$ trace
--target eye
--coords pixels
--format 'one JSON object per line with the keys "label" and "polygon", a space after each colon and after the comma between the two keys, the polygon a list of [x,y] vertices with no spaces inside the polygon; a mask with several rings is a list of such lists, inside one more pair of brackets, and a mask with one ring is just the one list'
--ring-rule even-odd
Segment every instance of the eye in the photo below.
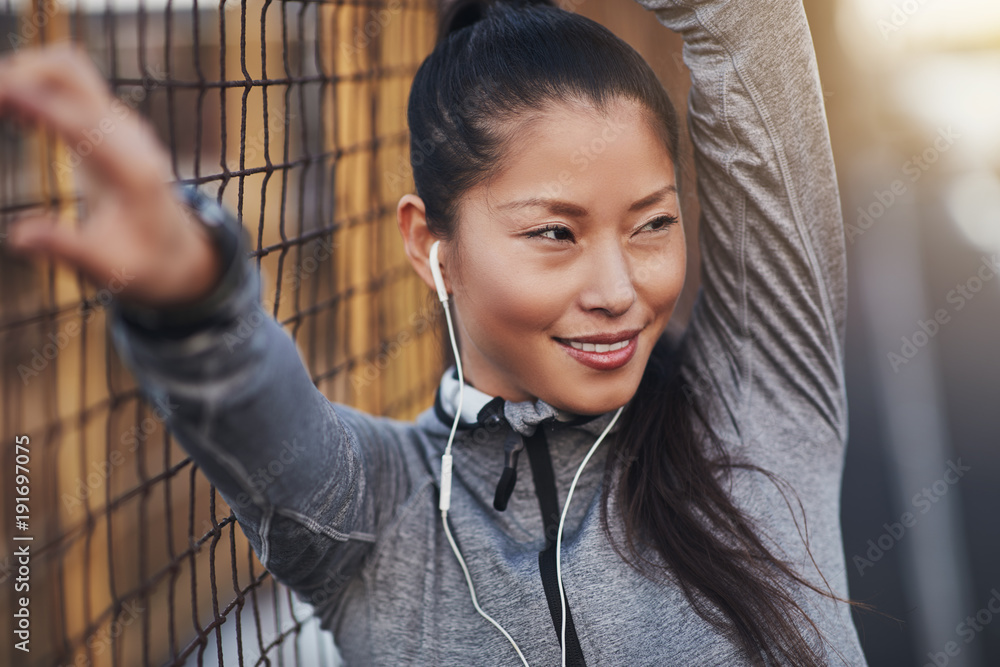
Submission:
{"label": "eye", "polygon": [[655,225],[657,226],[649,231],[661,231],[679,222],[679,220],[676,216],[668,215],[664,215],[653,219],[641,228],[646,229],[651,225]]}
{"label": "eye", "polygon": [[[572,233],[569,228],[561,225],[551,224],[537,230],[533,230],[525,234],[526,237],[542,237],[557,241],[563,241],[572,240]],[[553,233],[554,235],[563,234],[568,235],[568,238],[559,238],[555,236],[543,236],[549,233]]]}

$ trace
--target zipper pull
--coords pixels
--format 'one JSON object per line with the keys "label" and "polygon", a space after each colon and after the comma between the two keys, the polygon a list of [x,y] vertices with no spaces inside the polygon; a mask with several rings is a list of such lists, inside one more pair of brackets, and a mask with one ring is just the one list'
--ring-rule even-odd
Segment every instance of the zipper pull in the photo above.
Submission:
{"label": "zipper pull", "polygon": [[497,486],[493,505],[496,510],[501,511],[505,510],[516,483],[518,453],[525,448],[523,437],[511,427],[504,444],[505,466]]}

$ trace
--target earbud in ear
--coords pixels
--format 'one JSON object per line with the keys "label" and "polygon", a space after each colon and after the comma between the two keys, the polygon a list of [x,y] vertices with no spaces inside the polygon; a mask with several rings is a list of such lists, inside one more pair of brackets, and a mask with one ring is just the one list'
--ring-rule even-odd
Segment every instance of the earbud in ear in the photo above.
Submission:
{"label": "earbud in ear", "polygon": [[440,240],[433,242],[430,251],[430,267],[437,292],[439,300],[443,303],[447,302],[449,297],[443,280],[438,257]]}

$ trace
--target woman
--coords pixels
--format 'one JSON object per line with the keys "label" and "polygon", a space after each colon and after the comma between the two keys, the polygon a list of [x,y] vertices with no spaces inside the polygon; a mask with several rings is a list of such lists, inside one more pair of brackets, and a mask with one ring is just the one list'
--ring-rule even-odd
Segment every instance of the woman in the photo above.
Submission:
{"label": "woman", "polygon": [[[685,58],[692,72],[690,115],[702,209],[702,290],[687,331],[678,341],[663,335],[685,280],[685,242],[677,194],[677,119],[666,93],[642,58],[600,25],[542,2],[486,5],[462,1],[443,16],[438,45],[415,75],[408,112],[416,193],[403,196],[396,210],[399,227],[414,270],[454,308],[456,364],[444,372],[435,402],[412,423],[376,417],[328,400],[314,387],[291,339],[259,308],[259,276],[238,258],[247,240],[222,225],[193,226],[164,182],[168,155],[138,126],[128,130],[146,142],[141,156],[116,139],[93,154],[94,167],[112,186],[106,211],[77,236],[37,223],[11,234],[15,245],[68,260],[99,281],[132,257],[148,258],[115,304],[113,331],[117,347],[150,398],[178,405],[168,425],[232,508],[263,565],[315,606],[349,664],[865,665],[851,620],[838,514],[846,425],[843,367],[845,252],[836,181],[811,39],[800,1],[638,0],[685,40]],[[87,125],[69,121],[63,105],[33,96],[30,74],[40,63],[3,65],[0,105],[60,126],[68,138]],[[94,121],[109,102],[90,73],[64,85],[91,101]],[[202,219],[223,215],[188,192],[190,206]],[[113,249],[97,242],[121,233]]]}

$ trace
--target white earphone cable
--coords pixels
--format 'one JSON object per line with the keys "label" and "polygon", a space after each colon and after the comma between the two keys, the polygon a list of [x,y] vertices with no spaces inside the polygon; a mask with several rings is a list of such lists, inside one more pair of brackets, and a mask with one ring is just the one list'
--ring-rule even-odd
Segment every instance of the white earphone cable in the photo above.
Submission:
{"label": "white earphone cable", "polygon": [[561,539],[565,520],[575,486],[586,464],[617,420],[625,406],[621,406],[617,411],[612,419],[588,452],[578,469],[570,486],[561,516],[557,533],[556,548],[556,570],[560,596],[561,610],[561,625],[560,642],[562,650],[562,667],[566,666],[566,642],[565,638],[566,628],[566,600],[561,575]]}
{"label": "white earphone cable", "polygon": [[441,496],[439,500],[439,507],[445,532],[452,549],[458,559],[468,586],[473,604],[478,613],[501,631],[514,648],[525,667],[529,666],[524,656],[514,640],[504,628],[484,611],[479,605],[469,571],[452,535],[447,520],[447,515],[450,504],[452,465],[451,448],[461,414],[464,394],[464,374],[448,306],[448,296],[443,284],[438,259],[439,240],[432,245],[430,256],[432,273],[437,291],[444,310],[459,378],[459,398],[454,420],[442,459],[442,475]]}
{"label": "white earphone cable", "polygon": [[[525,666],[529,666],[524,656],[514,640],[504,628],[484,611],[479,605],[469,571],[451,533],[447,519],[447,513],[450,507],[452,468],[451,448],[461,414],[464,394],[464,375],[458,350],[448,304],[448,296],[440,270],[438,257],[439,241],[434,241],[430,251],[430,262],[432,274],[437,292],[445,313],[452,348],[459,377],[459,398],[454,420],[442,459],[441,494],[439,501],[443,525],[446,535],[463,571],[474,606],[478,613],[500,630],[512,645]],[[565,636],[566,621],[565,594],[561,578],[560,555],[563,526],[574,488],[587,462],[617,420],[625,406],[622,406],[591,448],[578,469],[570,487],[561,517],[557,534],[556,549],[556,569],[559,588],[562,613],[562,625],[560,637],[563,667],[566,661]]]}

